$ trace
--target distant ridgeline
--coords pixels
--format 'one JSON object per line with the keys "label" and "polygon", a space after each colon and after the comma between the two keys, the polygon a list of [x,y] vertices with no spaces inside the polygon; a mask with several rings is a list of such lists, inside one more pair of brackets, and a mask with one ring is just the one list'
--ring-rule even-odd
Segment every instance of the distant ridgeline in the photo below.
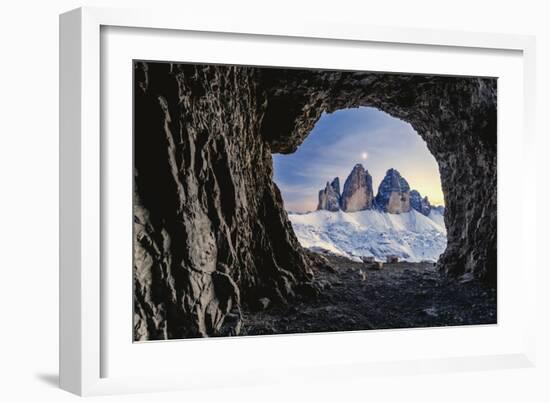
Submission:
{"label": "distant ridgeline", "polygon": [[433,209],[443,214],[444,207],[431,205],[427,196],[423,198],[417,190],[411,190],[407,180],[395,169],[389,169],[379,186],[377,196],[373,194],[372,177],[362,164],[356,164],[345,181],[342,193],[340,193],[340,184],[338,176],[331,182],[327,182],[326,187],[319,191],[317,210],[353,212],[374,209],[393,214],[405,213],[414,209],[427,217]]}

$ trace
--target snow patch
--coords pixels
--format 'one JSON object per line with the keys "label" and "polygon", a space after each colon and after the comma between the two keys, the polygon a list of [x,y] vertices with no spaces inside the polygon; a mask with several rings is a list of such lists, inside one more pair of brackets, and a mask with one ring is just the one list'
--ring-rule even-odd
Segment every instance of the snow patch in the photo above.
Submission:
{"label": "snow patch", "polygon": [[302,246],[315,250],[325,250],[357,261],[363,256],[372,256],[379,261],[385,261],[387,255],[396,255],[402,260],[412,262],[429,261],[436,262],[445,249],[447,242],[443,214],[433,210],[428,217],[414,210],[406,213],[392,214],[376,210],[367,210],[352,212],[318,210],[314,212],[303,214],[289,214],[289,218],[296,234]]}

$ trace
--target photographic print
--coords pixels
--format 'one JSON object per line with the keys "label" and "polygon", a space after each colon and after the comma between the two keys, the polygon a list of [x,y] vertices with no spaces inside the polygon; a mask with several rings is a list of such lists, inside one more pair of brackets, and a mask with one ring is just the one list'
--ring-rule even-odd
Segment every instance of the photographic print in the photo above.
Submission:
{"label": "photographic print", "polygon": [[133,337],[135,342],[206,337],[265,335],[492,324],[497,323],[497,78],[315,69],[201,64],[135,60],[133,66],[134,103],[133,142]]}

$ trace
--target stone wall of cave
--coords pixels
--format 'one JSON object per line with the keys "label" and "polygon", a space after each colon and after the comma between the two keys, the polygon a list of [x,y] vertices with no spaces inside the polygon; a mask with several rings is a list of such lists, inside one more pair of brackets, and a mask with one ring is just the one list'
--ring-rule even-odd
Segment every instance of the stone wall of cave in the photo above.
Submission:
{"label": "stone wall of cave", "polygon": [[252,305],[264,296],[281,303],[291,300],[296,293],[308,289],[312,276],[309,260],[296,239],[284,209],[279,191],[272,180],[272,153],[292,153],[301,144],[323,112],[358,106],[372,106],[410,123],[423,138],[439,165],[446,206],[445,220],[448,231],[448,247],[438,263],[441,269],[455,277],[468,273],[487,281],[496,281],[496,79],[388,74],[376,73],[135,62],[134,149],[134,340],[150,340],[239,334],[242,322],[241,306]]}

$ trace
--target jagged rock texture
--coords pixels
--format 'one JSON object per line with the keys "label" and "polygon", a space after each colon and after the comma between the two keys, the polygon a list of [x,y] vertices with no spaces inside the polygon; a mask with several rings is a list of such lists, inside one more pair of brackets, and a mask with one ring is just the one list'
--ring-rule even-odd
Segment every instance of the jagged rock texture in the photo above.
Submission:
{"label": "jagged rock texture", "polygon": [[373,207],[373,199],[374,199],[372,183],[372,177],[362,164],[356,164],[347,178],[345,182],[340,202],[342,210],[348,212],[354,212],[369,209]]}
{"label": "jagged rock texture", "polygon": [[264,298],[283,303],[306,286],[311,277],[308,258],[298,243],[284,210],[280,194],[272,179],[271,153],[291,153],[301,144],[323,112],[358,106],[373,106],[410,123],[423,138],[439,164],[446,207],[445,218],[448,231],[448,246],[438,265],[450,275],[470,274],[490,280],[496,277],[496,79],[265,68],[135,62],[134,171],[134,340],[149,340],[238,334],[242,324],[241,306]]}
{"label": "jagged rock texture", "polygon": [[398,171],[392,168],[387,171],[385,176],[379,186],[376,198],[376,203],[379,208],[386,212],[394,214],[398,214],[410,211],[411,207],[410,202],[410,187],[406,179],[402,177]]}
{"label": "jagged rock texture", "polygon": [[307,136],[322,112],[331,112],[344,108],[372,106],[409,123],[426,142],[427,146],[438,162],[445,201],[445,218],[447,230],[448,246],[437,265],[448,274],[458,276],[468,273],[491,282],[496,282],[497,208],[497,80],[493,78],[436,76],[334,71],[312,71],[289,69],[262,70],[262,85],[268,93],[269,107],[263,120],[262,134],[275,152],[293,152]]}
{"label": "jagged rock texture", "polygon": [[261,137],[261,122],[266,109],[267,99],[259,84],[258,71],[249,68],[184,65],[157,63],[135,63],[134,275],[134,339],[144,340],[238,334],[242,323],[241,303],[266,297],[276,301],[284,301],[293,295],[296,285],[307,281],[311,276],[307,260],[291,228],[278,190],[272,180],[271,148]]}
{"label": "jagged rock texture", "polygon": [[318,203],[317,210],[340,211],[340,202],[341,198],[340,191],[339,178],[335,178],[331,183],[327,182],[325,188],[319,191],[318,198]]}
{"label": "jagged rock texture", "polygon": [[410,207],[426,216],[430,214],[432,207],[427,196],[423,197],[421,195],[417,190],[410,190],[409,195]]}

